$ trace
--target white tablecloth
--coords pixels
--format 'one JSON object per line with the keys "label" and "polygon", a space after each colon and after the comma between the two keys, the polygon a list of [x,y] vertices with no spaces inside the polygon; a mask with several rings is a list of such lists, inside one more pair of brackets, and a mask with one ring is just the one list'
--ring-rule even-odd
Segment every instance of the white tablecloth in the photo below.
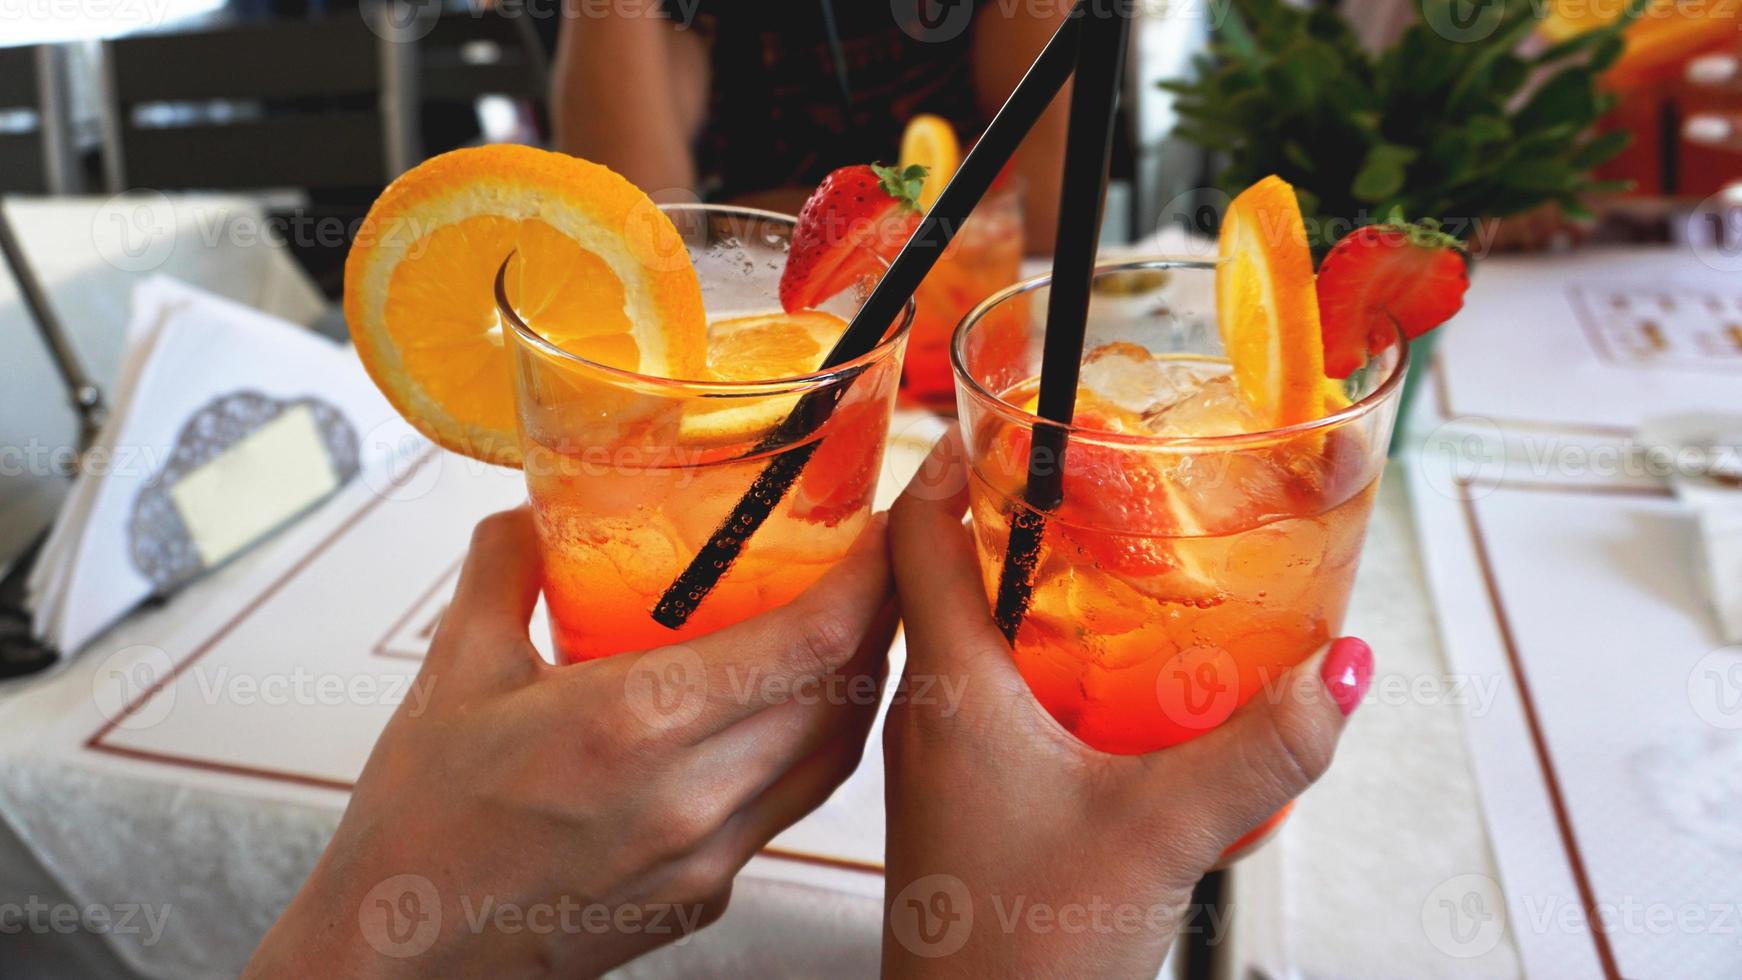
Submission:
{"label": "white tablecloth", "polygon": [[[1350,721],[1330,772],[1301,799],[1278,837],[1231,871],[1234,976],[1353,978],[1516,977],[1521,973],[1511,941],[1503,931],[1493,944],[1448,942],[1442,900],[1463,901],[1474,885],[1497,880],[1461,723],[1461,711],[1481,708],[1493,685],[1449,675],[1412,525],[1402,463],[1393,463],[1379,494],[1344,631],[1368,640],[1375,652],[1376,672],[1368,698]],[[1504,908],[1496,902],[1481,912],[1504,919]]]}
{"label": "white tablecloth", "polygon": [[[1352,723],[1332,773],[1303,800],[1279,836],[1231,872],[1234,929],[1222,952],[1231,975],[1353,977],[1517,975],[1516,957],[1504,936],[1481,956],[1461,960],[1436,944],[1425,915],[1459,876],[1493,874],[1458,718],[1460,692],[1450,691],[1412,534],[1403,480],[1394,472],[1381,492],[1349,618],[1348,630],[1371,641],[1379,662],[1374,695]],[[339,817],[339,808],[300,805],[45,761],[30,750],[30,736],[50,731],[73,706],[90,702],[100,660],[90,657],[0,692],[0,857],[0,905],[36,898],[78,906],[149,903],[173,907],[161,937],[147,944],[139,935],[0,933],[0,960],[5,976],[232,976],[317,858]],[[167,211],[122,209],[150,227],[174,227],[173,245],[147,270],[123,248],[114,205],[27,202],[8,205],[45,274],[92,370],[100,380],[113,373],[127,295],[135,276],[159,269],[303,323],[317,315],[318,303],[277,248],[232,246],[218,204],[180,202]],[[875,976],[880,914],[877,901],[749,876],[740,881],[725,919],[683,947],[665,950],[623,970],[626,976]],[[137,613],[93,645],[108,651],[167,635],[258,569],[258,553],[241,559],[161,607]],[[44,393],[40,409],[65,437],[71,422],[57,394]],[[19,371],[41,386],[46,362],[15,369],[0,357],[0,385]],[[0,291],[0,323],[18,315]],[[0,444],[14,439],[10,414]]]}
{"label": "white tablecloth", "polygon": [[[1372,698],[1357,714],[1331,774],[1308,794],[1277,838],[1232,871],[1233,932],[1224,952],[1240,977],[1251,967],[1273,977],[1516,976],[1516,960],[1505,938],[1482,956],[1460,960],[1438,946],[1424,920],[1447,881],[1471,874],[1494,877],[1459,726],[1457,698],[1480,694],[1450,690],[1416,556],[1402,480],[1394,472],[1380,495],[1348,625],[1374,645],[1380,667]],[[233,974],[312,865],[338,818],[338,809],[300,806],[45,763],[14,743],[0,757],[0,816],[15,835],[0,834],[0,867],[38,866],[73,904],[168,903],[174,909],[162,939],[147,946],[136,937],[83,936],[121,954],[128,970],[151,976],[197,977]],[[874,976],[879,915],[876,901],[746,877],[723,921],[682,948],[668,950],[628,969],[631,976]],[[0,730],[24,733],[48,731],[73,705],[90,698],[99,661],[89,658],[0,694]],[[97,644],[110,650],[175,632],[175,624],[254,571],[247,557],[163,607],[137,614]],[[40,937],[33,946],[46,952],[58,937]],[[0,893],[0,903],[27,896]]]}

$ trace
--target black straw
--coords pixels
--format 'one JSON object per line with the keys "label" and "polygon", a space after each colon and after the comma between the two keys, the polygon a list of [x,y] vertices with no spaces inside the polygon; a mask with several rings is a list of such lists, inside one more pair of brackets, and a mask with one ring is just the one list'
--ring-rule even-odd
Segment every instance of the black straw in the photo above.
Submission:
{"label": "black straw", "polygon": [[1113,0],[1103,12],[1092,7],[1079,36],[1045,336],[1037,412],[1044,421],[1033,426],[1024,505],[1014,508],[993,618],[1007,639],[1013,642],[1032,599],[1033,577],[1045,528],[1045,514],[1062,504],[1067,428],[1073,418],[1107,180],[1118,89],[1122,73],[1129,26],[1129,5]]}
{"label": "black straw", "polygon": [[[1094,0],[1079,0],[1076,8],[1060,27],[997,114],[821,365],[820,371],[846,363],[873,351],[893,321],[903,314],[916,289],[1069,76],[1080,54],[1078,21]],[[651,612],[655,621],[673,630],[681,628],[734,562],[750,538],[789,491],[817,446],[814,441],[780,453],[763,471],[698,554],[661,597]],[[854,378],[805,394],[783,422],[759,442],[751,454],[774,452],[816,431],[829,417]]]}

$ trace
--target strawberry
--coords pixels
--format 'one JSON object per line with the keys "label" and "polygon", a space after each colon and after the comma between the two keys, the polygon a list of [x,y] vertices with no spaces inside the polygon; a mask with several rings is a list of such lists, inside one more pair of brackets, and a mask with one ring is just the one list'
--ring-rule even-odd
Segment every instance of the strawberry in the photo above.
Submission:
{"label": "strawberry", "polygon": [[927,172],[924,166],[910,166],[904,170],[873,164],[839,168],[824,178],[800,211],[779,289],[781,302],[787,313],[814,307],[865,278],[880,275],[881,261],[892,260],[917,227],[922,215],[916,202]]}
{"label": "strawberry", "polygon": [[885,429],[880,419],[885,404],[880,398],[870,397],[855,401],[851,399],[836,410],[820,437],[822,441],[803,471],[793,495],[792,515],[797,519],[832,527],[866,507],[875,487]]}
{"label": "strawberry", "polygon": [[1460,309],[1468,283],[1464,248],[1456,239],[1432,227],[1410,224],[1386,224],[1360,227],[1337,242],[1321,264],[1316,282],[1324,347],[1324,366],[1327,377],[1345,378],[1364,363],[1367,357],[1386,349],[1395,338],[1394,320],[1408,338],[1415,338],[1444,322]]}

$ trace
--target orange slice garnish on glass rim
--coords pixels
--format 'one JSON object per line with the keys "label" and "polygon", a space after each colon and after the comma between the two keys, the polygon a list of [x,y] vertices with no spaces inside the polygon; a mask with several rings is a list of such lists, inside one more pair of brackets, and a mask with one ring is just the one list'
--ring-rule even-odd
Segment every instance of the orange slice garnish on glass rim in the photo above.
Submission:
{"label": "orange slice garnish on glass rim", "polygon": [[958,168],[961,156],[959,142],[953,128],[948,121],[936,115],[920,114],[910,120],[903,133],[900,154],[899,169],[904,170],[913,164],[928,167],[927,175],[918,198],[918,203],[922,211],[929,211]]}
{"label": "orange slice garnish on glass rim", "polygon": [[421,432],[447,449],[500,465],[520,466],[511,353],[495,304],[494,280],[506,256],[516,254],[507,282],[508,297],[524,322],[561,349],[609,366],[666,378],[706,377],[706,326],[699,282],[677,229],[647,196],[609,168],[580,159],[524,146],[493,145],[459,150],[429,160],[396,179],[371,206],[346,262],[344,306],[353,341],[369,375],[398,411]]}
{"label": "orange slice garnish on glass rim", "polygon": [[1274,175],[1250,186],[1233,200],[1224,216],[1219,239],[1220,264],[1216,274],[1217,317],[1227,355],[1243,399],[1274,428],[1321,418],[1325,406],[1323,348],[1312,258],[1294,188]]}

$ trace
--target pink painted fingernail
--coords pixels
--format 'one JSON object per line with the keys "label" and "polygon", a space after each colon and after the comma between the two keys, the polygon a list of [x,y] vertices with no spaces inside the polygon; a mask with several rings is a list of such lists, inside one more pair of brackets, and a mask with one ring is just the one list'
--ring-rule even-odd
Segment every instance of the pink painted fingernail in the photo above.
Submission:
{"label": "pink painted fingernail", "polygon": [[1350,715],[1360,703],[1370,684],[1373,665],[1372,652],[1367,643],[1355,637],[1344,637],[1333,642],[1321,667],[1321,679],[1333,700],[1345,716]]}

